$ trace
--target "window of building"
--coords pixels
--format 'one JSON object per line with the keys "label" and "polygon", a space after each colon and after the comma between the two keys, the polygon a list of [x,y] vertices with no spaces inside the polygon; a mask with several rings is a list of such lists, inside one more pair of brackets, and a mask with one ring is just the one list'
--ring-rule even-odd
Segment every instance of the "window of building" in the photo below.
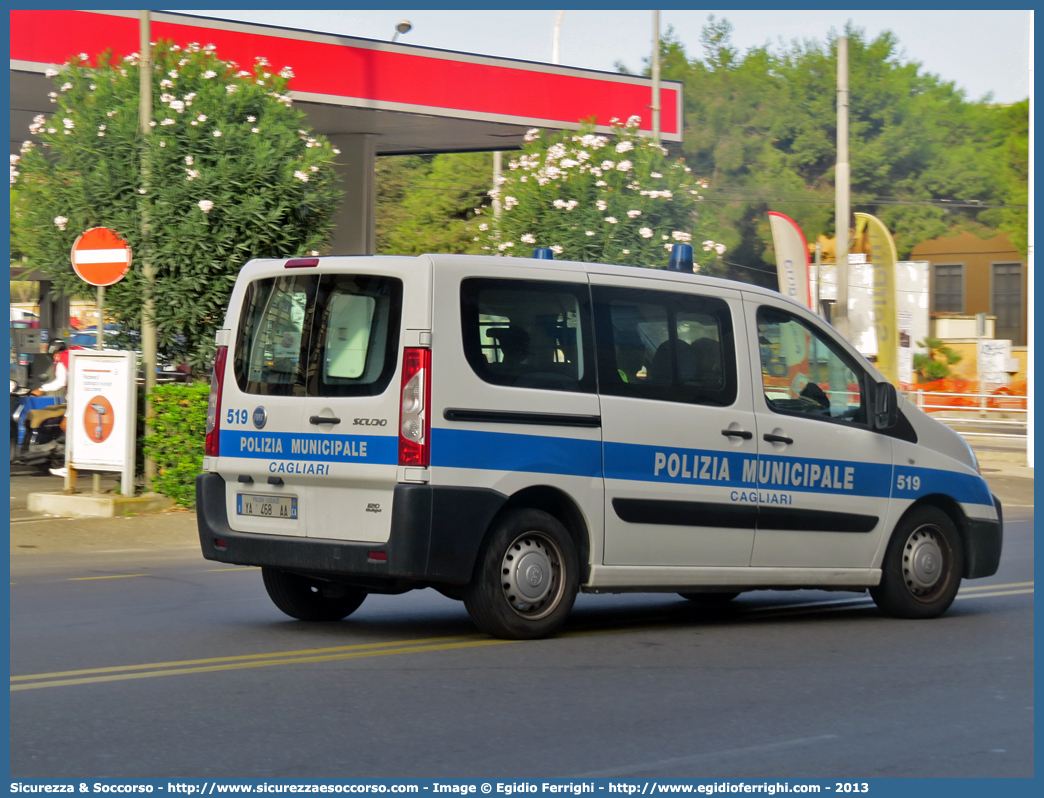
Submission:
{"label": "window of building", "polygon": [[996,339],[1007,339],[1017,346],[1025,345],[1022,322],[1022,263],[993,263],[992,268],[992,290],[991,313],[996,316],[995,335]]}
{"label": "window of building", "polygon": [[586,285],[518,280],[468,279],[461,284],[462,331],[465,355],[476,374],[486,382],[498,385],[549,390],[595,392],[595,380],[588,289]]}
{"label": "window of building", "polygon": [[735,349],[731,314],[727,303],[720,298],[622,288],[595,287],[593,291],[598,334],[600,389],[605,394],[667,401],[726,406],[735,402],[737,390]]}
{"label": "window of building", "polygon": [[932,311],[940,313],[964,313],[964,264],[936,264],[933,268],[933,280]]}

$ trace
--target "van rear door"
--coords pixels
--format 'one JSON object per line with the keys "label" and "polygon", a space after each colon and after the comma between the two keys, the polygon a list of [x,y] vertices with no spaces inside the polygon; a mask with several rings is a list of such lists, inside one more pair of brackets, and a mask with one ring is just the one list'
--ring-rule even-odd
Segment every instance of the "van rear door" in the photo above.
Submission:
{"label": "van rear door", "polygon": [[[226,480],[235,481],[241,471],[253,477],[253,492],[285,499],[271,503],[271,517],[246,517],[242,498],[231,497],[228,509],[235,530],[379,543],[389,538],[393,491],[398,479],[398,378],[407,319],[414,328],[430,329],[429,270],[415,259],[381,258],[323,258],[318,267],[306,267],[252,281],[246,289],[229,364],[235,376],[226,392],[225,408],[234,408],[247,423],[237,428],[226,450],[224,430],[221,447],[236,459],[220,461]],[[275,517],[288,501],[295,506],[296,519],[288,521]]]}
{"label": "van rear door", "polygon": [[299,397],[303,390],[309,319],[319,284],[319,274],[286,271],[280,261],[248,263],[231,300],[229,353],[225,365],[220,423],[220,453],[215,467],[235,490],[226,490],[226,510],[232,530],[251,533],[305,536],[301,486],[289,483],[269,484],[269,479],[278,480],[269,467],[289,450],[291,437],[302,427],[303,409]]}
{"label": "van rear door", "polygon": [[379,543],[389,540],[394,489],[399,477],[398,458],[400,390],[403,345],[416,345],[420,330],[430,330],[430,265],[426,259],[398,258],[325,258],[311,326],[311,359],[302,403],[302,427],[291,443],[288,477],[308,485],[307,537]]}

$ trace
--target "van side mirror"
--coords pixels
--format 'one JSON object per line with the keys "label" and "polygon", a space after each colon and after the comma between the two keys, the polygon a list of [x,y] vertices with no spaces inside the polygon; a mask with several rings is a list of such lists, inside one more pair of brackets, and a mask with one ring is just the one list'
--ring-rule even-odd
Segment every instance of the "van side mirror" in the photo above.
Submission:
{"label": "van side mirror", "polygon": [[895,427],[898,422],[898,395],[894,386],[887,382],[875,383],[873,415],[875,429],[886,430]]}

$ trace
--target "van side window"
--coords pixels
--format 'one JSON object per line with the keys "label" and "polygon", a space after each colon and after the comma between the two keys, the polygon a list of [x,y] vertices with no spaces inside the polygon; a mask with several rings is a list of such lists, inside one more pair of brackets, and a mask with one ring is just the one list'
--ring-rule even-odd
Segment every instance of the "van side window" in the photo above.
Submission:
{"label": "van side window", "polygon": [[675,293],[598,286],[593,288],[598,338],[600,389],[605,394],[726,407],[735,401],[737,392],[736,357],[731,314],[726,302],[717,298]]}
{"label": "van side window", "polygon": [[779,413],[798,414],[844,422],[866,424],[867,413],[861,374],[824,334],[791,314],[775,308],[761,306],[757,313],[758,340],[765,398],[769,408]]}
{"label": "van side window", "polygon": [[240,389],[250,394],[283,396],[304,395],[304,370],[307,363],[307,339],[306,318],[313,304],[318,282],[318,275],[296,275],[255,281],[248,285],[237,335],[234,363],[234,370]]}
{"label": "van side window", "polygon": [[461,283],[462,332],[465,356],[474,371],[484,381],[498,385],[539,389],[594,393],[595,387],[592,337],[587,285],[517,280],[469,279]]}

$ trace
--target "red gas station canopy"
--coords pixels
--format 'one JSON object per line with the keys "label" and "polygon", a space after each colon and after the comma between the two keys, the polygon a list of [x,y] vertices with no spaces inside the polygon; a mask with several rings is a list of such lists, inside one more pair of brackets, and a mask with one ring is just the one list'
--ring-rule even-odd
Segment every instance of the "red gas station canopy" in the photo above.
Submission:
{"label": "red gas station canopy", "polygon": [[[573,130],[592,118],[602,132],[610,132],[610,119],[641,115],[643,129],[650,129],[651,82],[648,78],[488,57],[363,39],[164,13],[151,14],[151,39],[169,39],[183,46],[191,42],[216,45],[217,55],[248,67],[261,55],[277,70],[288,64],[296,74],[289,84],[296,104],[308,113],[310,122],[320,133],[375,133],[378,153],[496,149],[518,147],[524,129],[533,126]],[[49,111],[46,95],[51,85],[41,77],[44,70],[82,52],[92,57],[110,48],[118,58],[138,50],[138,15],[136,11],[11,10],[10,49],[12,77],[12,141],[21,141],[32,114]],[[664,81],[661,86],[661,136],[666,141],[681,141],[681,83]],[[41,99],[29,105],[30,96],[38,94]]]}

